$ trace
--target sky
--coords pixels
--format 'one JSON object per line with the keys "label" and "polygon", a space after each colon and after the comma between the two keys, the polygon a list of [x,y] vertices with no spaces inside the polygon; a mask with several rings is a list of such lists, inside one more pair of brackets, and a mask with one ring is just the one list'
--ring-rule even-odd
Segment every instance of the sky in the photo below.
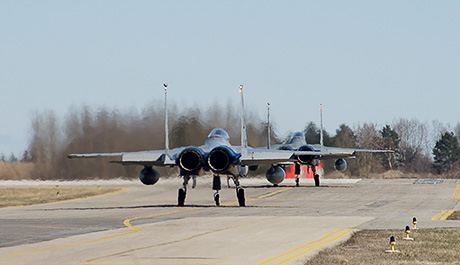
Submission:
{"label": "sky", "polygon": [[210,106],[217,102],[239,104],[238,86],[244,84],[246,109],[265,119],[268,101],[271,106],[271,118],[279,134],[303,129],[309,121],[319,124],[319,104],[323,104],[324,127],[331,135],[343,123],[353,127],[366,122],[376,123],[383,126],[398,118],[417,119],[423,122],[435,120],[455,126],[460,120],[460,16],[460,1],[191,1],[84,1],[46,1],[0,0],[0,154],[21,153],[28,147],[31,138],[30,123],[36,111],[52,110],[63,117],[71,106],[89,105],[95,107],[124,108],[142,108],[153,101],[164,98],[162,83],[169,83],[168,99],[179,106]]}

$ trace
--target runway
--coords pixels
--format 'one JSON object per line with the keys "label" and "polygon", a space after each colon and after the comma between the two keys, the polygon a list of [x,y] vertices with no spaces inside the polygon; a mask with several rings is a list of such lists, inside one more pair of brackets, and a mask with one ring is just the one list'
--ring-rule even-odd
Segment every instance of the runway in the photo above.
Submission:
{"label": "runway", "polygon": [[323,180],[321,187],[314,187],[312,182],[303,181],[300,187],[294,187],[294,182],[288,182],[279,187],[271,187],[262,179],[242,179],[246,194],[246,207],[238,207],[234,189],[222,188],[220,207],[214,206],[210,177],[199,178],[197,187],[188,191],[185,207],[177,207],[177,190],[181,184],[181,179],[163,179],[154,186],[145,186],[136,181],[92,182],[82,185],[100,185],[124,188],[123,191],[103,196],[50,204],[0,209],[0,264],[300,264],[320,250],[337,244],[348,238],[358,229],[403,229],[412,222],[413,217],[417,217],[419,228],[432,227],[460,227],[460,221],[445,220],[448,214],[459,209],[460,191],[459,180],[417,180],[411,179],[389,180]]}

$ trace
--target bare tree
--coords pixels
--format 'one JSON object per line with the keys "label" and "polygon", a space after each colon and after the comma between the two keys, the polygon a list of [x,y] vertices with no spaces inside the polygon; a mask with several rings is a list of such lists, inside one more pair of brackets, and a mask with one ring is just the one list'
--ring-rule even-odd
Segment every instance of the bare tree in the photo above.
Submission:
{"label": "bare tree", "polygon": [[408,120],[408,119],[401,118],[393,122],[393,129],[397,132],[401,139],[400,144],[400,152],[399,161],[401,168],[404,172],[421,173],[426,173],[431,170],[430,155],[431,151],[427,150],[427,145],[429,133],[427,125],[415,119]]}
{"label": "bare tree", "polygon": [[[54,112],[50,111],[38,112],[31,123],[32,137],[28,153],[35,164],[36,178],[97,178],[120,177],[136,177],[140,169],[139,167],[123,167],[109,163],[110,158],[106,159],[94,159],[70,160],[66,158],[67,154],[76,153],[139,151],[165,148],[164,111],[164,106],[156,101],[141,111],[133,108],[123,114],[117,109],[110,109],[103,107],[95,109],[88,106],[70,107],[61,127]],[[239,144],[240,138],[240,114],[229,102],[226,106],[216,104],[204,115],[199,107],[184,108],[179,112],[178,107],[172,103],[169,108],[171,147],[191,145],[202,145],[211,128],[218,127],[224,128],[230,133],[232,144]],[[248,138],[252,145],[261,145],[262,123],[255,114],[250,112],[247,119]],[[164,175],[177,175],[177,169],[159,168],[160,173]]]}
{"label": "bare tree", "polygon": [[[357,144],[359,148],[368,149],[382,149],[384,143],[383,139],[379,133],[377,129],[377,125],[373,123],[365,123],[360,125],[355,129],[356,135]],[[359,167],[359,175],[364,176],[368,176],[371,172],[380,173],[384,171],[384,169],[382,165],[385,158],[384,156],[378,154],[362,153],[357,158],[358,163]]]}
{"label": "bare tree", "polygon": [[36,113],[32,120],[32,139],[29,148],[31,159],[31,161],[35,163],[35,167],[33,171],[36,176],[32,176],[35,178],[54,178],[57,174],[56,169],[54,166],[54,162],[58,157],[58,144],[60,143],[57,119],[53,110],[47,110],[41,113]]}

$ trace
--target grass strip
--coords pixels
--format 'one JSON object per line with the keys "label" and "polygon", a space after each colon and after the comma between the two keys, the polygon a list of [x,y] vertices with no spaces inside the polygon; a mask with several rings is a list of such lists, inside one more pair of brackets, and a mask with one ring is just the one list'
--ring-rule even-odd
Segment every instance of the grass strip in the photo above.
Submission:
{"label": "grass strip", "polygon": [[449,220],[460,220],[460,211],[455,211],[446,219]]}
{"label": "grass strip", "polygon": [[[431,228],[427,229],[422,229],[412,230],[410,235],[415,241],[407,241],[402,239],[405,235],[405,230],[364,230],[356,232],[347,242],[333,248],[324,250],[314,257],[305,262],[305,264],[458,264],[460,260],[460,228]],[[395,236],[396,242],[395,249],[401,251],[398,253],[385,253],[385,250],[391,249],[390,244],[390,236]]]}
{"label": "grass strip", "polygon": [[54,187],[29,187],[25,188],[19,187],[14,187],[0,188],[0,208],[31,205],[38,204],[49,203],[73,199],[89,197],[114,192],[120,190],[115,188],[95,187],[62,187],[58,186]]}

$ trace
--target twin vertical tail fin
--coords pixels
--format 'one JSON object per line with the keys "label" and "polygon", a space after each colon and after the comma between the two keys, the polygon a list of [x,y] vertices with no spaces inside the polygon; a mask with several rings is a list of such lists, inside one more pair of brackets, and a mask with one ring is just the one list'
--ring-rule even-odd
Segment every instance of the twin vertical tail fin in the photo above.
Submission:
{"label": "twin vertical tail fin", "polygon": [[165,96],[165,153],[164,162],[165,164],[169,164],[173,163],[169,156],[169,137],[168,118],[167,97],[167,89],[168,85],[165,83],[163,84]]}
{"label": "twin vertical tail fin", "polygon": [[322,108],[322,104],[320,104],[320,149],[322,152],[324,144],[323,139],[323,125]]}
{"label": "twin vertical tail fin", "polygon": [[270,125],[270,104],[271,103],[267,102],[267,149],[270,149],[271,144],[270,141],[271,130]]}
{"label": "twin vertical tail fin", "polygon": [[168,120],[168,116],[167,99],[167,89],[168,85],[165,83],[162,85],[164,86],[165,100],[165,137],[165,154],[168,155],[169,151],[169,137]]}
{"label": "twin vertical tail fin", "polygon": [[244,106],[243,87],[243,85],[240,85],[239,88],[239,92],[241,96],[241,153],[243,157],[247,156],[247,149],[248,145],[247,142],[246,123]]}

